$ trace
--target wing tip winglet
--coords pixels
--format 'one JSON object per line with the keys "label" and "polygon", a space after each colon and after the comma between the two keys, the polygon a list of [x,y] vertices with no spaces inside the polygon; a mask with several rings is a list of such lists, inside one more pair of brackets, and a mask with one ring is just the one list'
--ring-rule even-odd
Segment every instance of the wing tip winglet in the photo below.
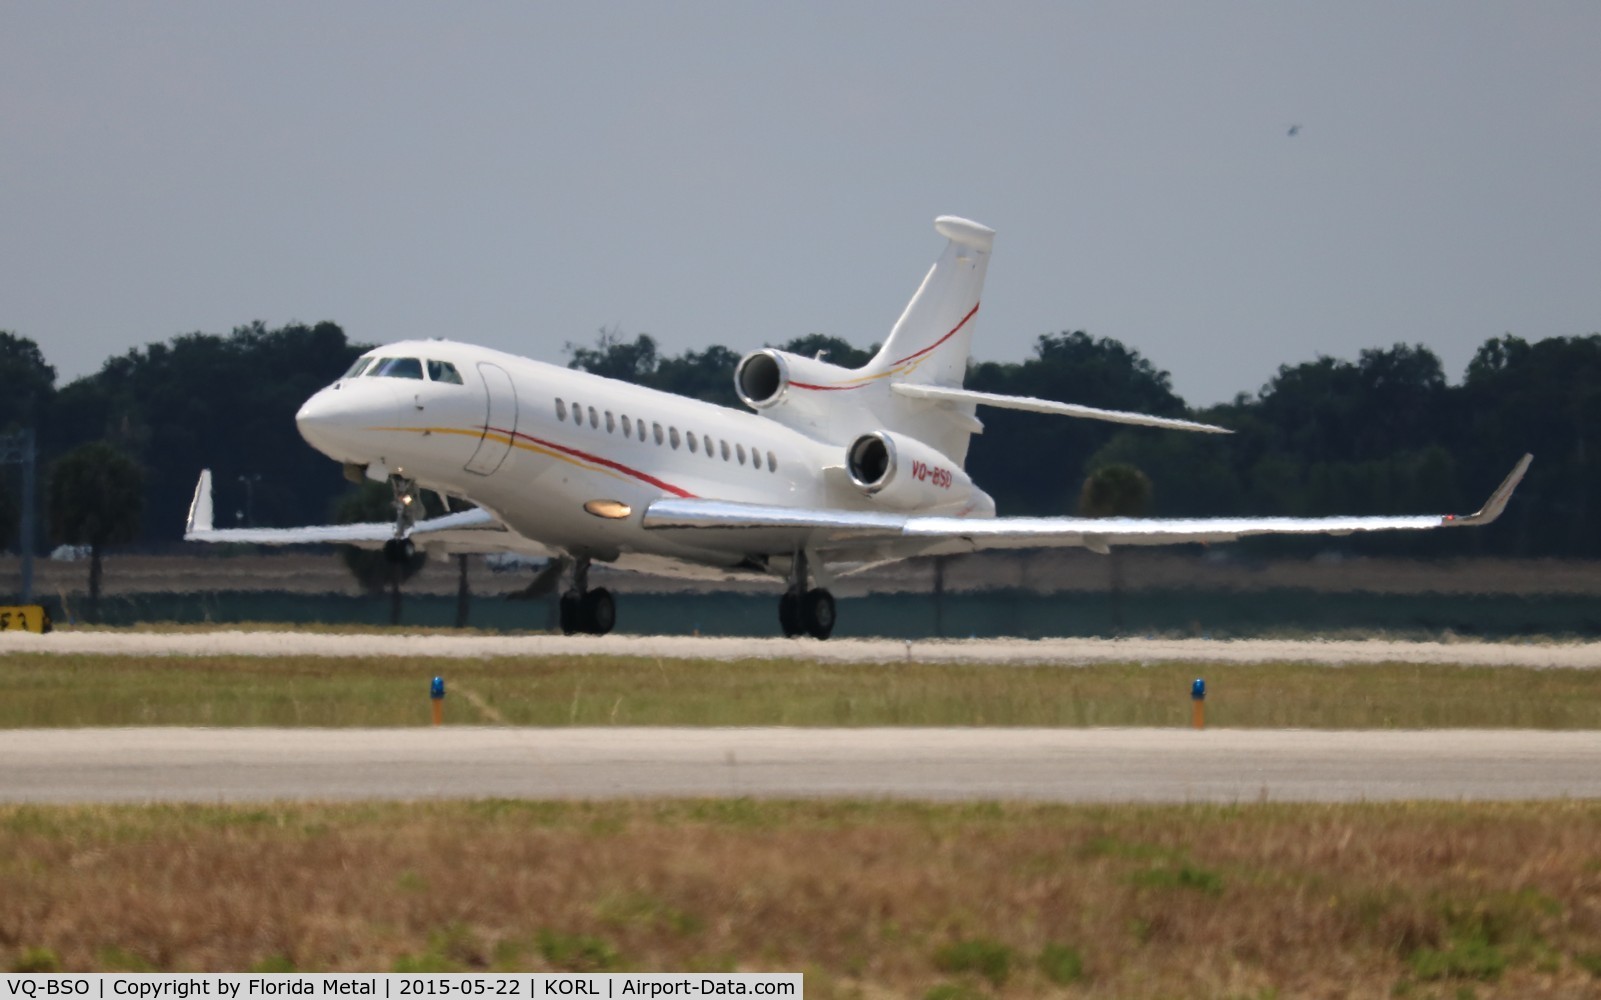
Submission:
{"label": "wing tip winglet", "polygon": [[211,469],[207,468],[201,471],[189,509],[185,530],[185,540],[198,533],[209,532],[214,528]]}
{"label": "wing tip winglet", "polygon": [[1503,513],[1513,493],[1530,467],[1533,457],[1532,453],[1525,453],[1507,476],[1493,492],[1481,509],[1473,514],[1459,517],[1455,516],[1447,516],[1444,520],[1445,524],[1453,526],[1482,526],[1493,522]]}

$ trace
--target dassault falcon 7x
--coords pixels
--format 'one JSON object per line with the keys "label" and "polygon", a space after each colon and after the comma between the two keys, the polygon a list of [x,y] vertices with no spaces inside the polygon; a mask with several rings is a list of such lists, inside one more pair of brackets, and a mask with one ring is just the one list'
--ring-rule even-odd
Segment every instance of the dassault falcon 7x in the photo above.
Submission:
{"label": "dassault falcon 7x", "polygon": [[[364,476],[393,484],[394,522],[281,529],[215,529],[209,471],[201,473],[184,537],[193,541],[280,544],[339,542],[384,548],[391,558],[406,559],[417,545],[436,553],[515,552],[552,558],[568,583],[559,605],[565,632],[604,634],[614,627],[617,607],[608,589],[588,585],[592,562],[674,575],[762,574],[787,582],[778,606],[783,633],[827,638],[836,623],[832,576],[909,557],[1002,548],[1084,547],[1105,553],[1115,546],[1227,541],[1255,534],[1338,534],[1485,524],[1498,517],[1530,461],[1526,455],[1478,513],[1466,516],[1128,519],[997,517],[993,500],[963,472],[970,436],[983,430],[975,409],[998,407],[1188,431],[1228,433],[1222,428],[1186,421],[962,389],[994,231],[971,221],[946,215],[934,223],[948,243],[872,360],[855,370],[769,348],[745,355],[733,374],[739,396],[752,412],[730,409],[464,343],[438,340],[394,342],[365,353],[342,376],[307,400],[295,417],[302,436],[356,479]],[[472,502],[472,509],[419,521],[412,516],[418,488]]]}

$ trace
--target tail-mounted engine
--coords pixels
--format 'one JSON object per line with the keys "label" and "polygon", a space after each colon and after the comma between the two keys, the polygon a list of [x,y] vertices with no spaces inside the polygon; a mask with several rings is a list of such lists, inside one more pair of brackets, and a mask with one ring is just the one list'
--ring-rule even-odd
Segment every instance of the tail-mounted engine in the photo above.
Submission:
{"label": "tail-mounted engine", "polygon": [[740,399],[749,406],[788,426],[824,426],[829,416],[837,416],[842,403],[860,402],[854,396],[876,389],[873,379],[864,379],[860,372],[823,361],[769,348],[746,355],[735,369],[735,386]]}
{"label": "tail-mounted engine", "polygon": [[935,449],[913,438],[888,431],[881,430],[859,436],[847,449],[846,468],[853,486],[885,506],[900,510],[966,510],[973,507],[978,498],[989,499],[974,487],[966,472]]}

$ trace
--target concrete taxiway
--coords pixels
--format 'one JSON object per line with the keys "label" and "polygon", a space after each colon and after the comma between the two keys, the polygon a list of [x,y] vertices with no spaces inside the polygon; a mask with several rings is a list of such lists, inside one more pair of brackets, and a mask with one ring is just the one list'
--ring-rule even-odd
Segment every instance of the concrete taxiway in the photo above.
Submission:
{"label": "concrete taxiway", "polygon": [[1307,731],[1124,729],[888,729],[486,728],[446,727],[435,729],[73,729],[0,731],[0,802],[188,802],[515,797],[591,799],[649,797],[845,797],[1086,802],[1216,802],[1471,799],[1601,798],[1601,735],[1590,732],[1504,731]]}

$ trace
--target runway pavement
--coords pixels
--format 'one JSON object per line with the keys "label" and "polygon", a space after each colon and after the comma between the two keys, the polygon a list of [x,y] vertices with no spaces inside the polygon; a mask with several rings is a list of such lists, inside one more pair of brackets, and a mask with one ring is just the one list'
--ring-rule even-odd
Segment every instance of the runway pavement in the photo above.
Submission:
{"label": "runway pavement", "polygon": [[1086,802],[1205,802],[1580,798],[1601,798],[1601,735],[1591,732],[1501,731],[1308,731],[1125,729],[892,729],[484,728],[446,727],[435,729],[77,729],[0,731],[0,802],[196,802],[513,797],[594,799],[663,796],[845,797]]}
{"label": "runway pavement", "polygon": [[797,659],[832,662],[955,662],[981,664],[1086,664],[1102,662],[1300,662],[1330,664],[1402,662],[1588,669],[1601,668],[1601,643],[1519,642],[1403,642],[1379,640],[1232,640],[1138,638],[984,639],[950,640],[836,639],[824,642],[809,639],[612,635],[608,636],[407,634],[390,631],[357,634],[269,631],[154,632],[65,630],[43,635],[14,631],[0,631],[0,655],[23,652],[102,655],[379,656],[423,659],[594,655],[710,659]]}

